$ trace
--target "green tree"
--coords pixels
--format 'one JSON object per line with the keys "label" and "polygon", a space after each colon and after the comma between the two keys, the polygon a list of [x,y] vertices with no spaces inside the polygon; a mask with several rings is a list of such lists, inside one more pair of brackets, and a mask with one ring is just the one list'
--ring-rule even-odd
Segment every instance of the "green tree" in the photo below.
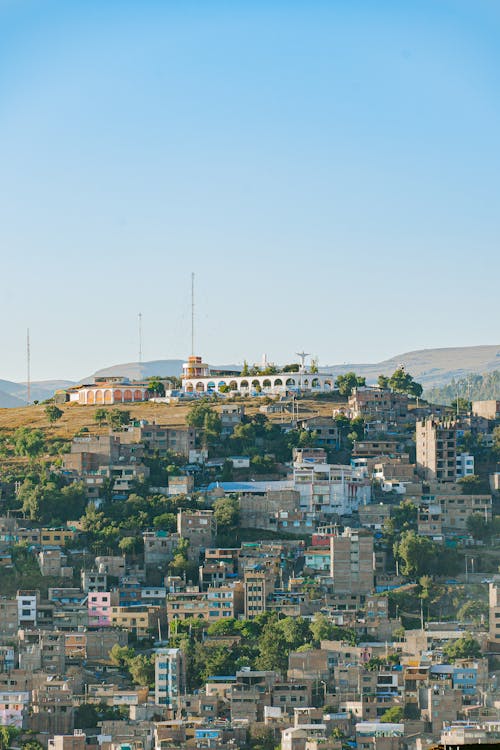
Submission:
{"label": "green tree", "polygon": [[422,395],[423,389],[421,385],[415,381],[411,375],[407,372],[403,366],[400,366],[389,379],[389,385],[392,391],[415,397],[419,397]]}
{"label": "green tree", "polygon": [[471,413],[472,405],[470,401],[462,397],[457,397],[452,401],[451,405],[455,413],[464,414]]}
{"label": "green tree", "polygon": [[353,372],[351,371],[337,377],[336,386],[340,394],[346,396],[350,396],[354,388],[361,387],[366,385],[366,378],[358,376]]}
{"label": "green tree", "polygon": [[149,686],[154,682],[155,672],[154,657],[147,656],[143,654],[139,654],[128,661],[128,668],[131,678],[135,684],[143,686]]}
{"label": "green tree", "polygon": [[160,397],[165,397],[165,386],[159,377],[151,377],[148,381],[148,391],[155,396]]}
{"label": "green tree", "polygon": [[394,521],[396,529],[400,530],[412,529],[417,530],[418,507],[410,500],[405,500],[400,502],[399,506],[393,506],[391,509],[391,517]]}
{"label": "green tree", "polygon": [[241,376],[246,377],[247,377],[250,373],[247,361],[245,360],[244,359],[243,367],[241,372]]}
{"label": "green tree", "polygon": [[471,634],[466,634],[455,641],[449,642],[446,645],[443,650],[446,657],[452,662],[458,659],[477,658],[481,657],[481,648],[479,642],[473,638]]}
{"label": "green tree", "polygon": [[208,402],[202,400],[191,405],[186,417],[186,421],[188,425],[198,430],[202,433],[202,441],[205,446],[215,443],[219,440],[221,431],[221,421],[219,415]]}
{"label": "green tree", "polygon": [[381,389],[385,389],[389,388],[389,377],[383,375],[379,375],[377,381],[378,385]]}
{"label": "green tree", "polygon": [[214,511],[214,516],[216,520],[218,529],[220,531],[228,531],[237,528],[239,517],[239,502],[237,498],[229,496],[217,499],[214,503],[213,507]]}
{"label": "green tree", "polygon": [[274,622],[270,622],[264,628],[258,644],[258,656],[255,663],[257,669],[262,670],[274,670],[282,674],[285,674],[288,664],[288,658],[289,648],[285,636],[282,631]]}
{"label": "green tree", "polygon": [[63,411],[53,404],[48,404],[44,411],[50,423],[54,423],[62,417]]}
{"label": "green tree", "polygon": [[457,612],[457,617],[460,622],[472,621],[476,624],[482,623],[488,617],[489,608],[486,603],[478,600],[467,600]]}
{"label": "green tree", "polygon": [[10,726],[0,726],[0,750],[7,750],[15,737],[19,735],[19,730],[14,727]]}
{"label": "green tree", "polygon": [[94,704],[84,703],[78,706],[75,710],[75,728],[79,729],[96,728],[100,719],[97,708]]}
{"label": "green tree", "polygon": [[130,411],[122,409],[118,407],[111,410],[107,413],[107,419],[108,423],[112,429],[120,429],[121,427],[130,423]]}
{"label": "green tree", "polygon": [[380,721],[384,723],[401,723],[403,719],[404,715],[404,711],[402,706],[397,706],[395,705],[386,710],[381,716]]}
{"label": "green tree", "polygon": [[114,666],[120,667],[127,666],[131,660],[135,655],[134,649],[130,647],[125,646],[121,646],[118,644],[114,644],[109,653],[109,657],[111,662]]}
{"label": "green tree", "polygon": [[475,513],[469,516],[466,521],[467,529],[471,534],[475,540],[485,541],[489,540],[492,534],[492,524],[487,521],[482,514]]}
{"label": "green tree", "polygon": [[484,479],[477,475],[470,475],[460,479],[457,483],[461,487],[462,494],[466,495],[485,494],[489,494],[490,490],[488,480]]}
{"label": "green tree", "polygon": [[419,577],[434,571],[437,557],[439,553],[434,543],[426,537],[419,536],[413,529],[402,533],[399,543],[395,544],[394,554],[402,561],[401,570],[404,575],[414,577]]}
{"label": "green tree", "polygon": [[39,430],[26,427],[19,427],[14,434],[14,451],[17,456],[27,456],[31,458],[38,456],[39,454],[43,452],[45,445],[43,433]]}
{"label": "green tree", "polygon": [[94,413],[94,421],[101,427],[103,423],[103,422],[107,421],[108,417],[108,412],[106,409],[102,408],[97,408]]}
{"label": "green tree", "polygon": [[316,612],[310,624],[310,629],[315,645],[319,645],[322,640],[330,640],[333,628],[332,624],[324,614]]}
{"label": "green tree", "polygon": [[135,536],[128,536],[122,538],[119,543],[119,548],[121,552],[127,555],[132,555],[136,554],[141,550],[142,544],[142,538]]}

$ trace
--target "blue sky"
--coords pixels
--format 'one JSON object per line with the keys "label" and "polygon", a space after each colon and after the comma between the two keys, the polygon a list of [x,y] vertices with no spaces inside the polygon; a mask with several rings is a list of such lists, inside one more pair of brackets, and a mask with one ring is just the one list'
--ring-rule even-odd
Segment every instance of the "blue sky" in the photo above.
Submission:
{"label": "blue sky", "polygon": [[31,328],[33,378],[79,378],[105,365],[138,359],[137,313],[143,312],[144,359],[181,358],[190,353],[190,273],[196,272],[196,350],[212,363],[258,361],[264,351],[274,361],[290,361],[301,348],[318,355],[321,363],[375,361],[414,348],[499,343],[500,115],[500,7],[496,0],[320,1],[105,1],[0,0],[0,118],[1,378],[23,379],[25,371],[25,330]]}

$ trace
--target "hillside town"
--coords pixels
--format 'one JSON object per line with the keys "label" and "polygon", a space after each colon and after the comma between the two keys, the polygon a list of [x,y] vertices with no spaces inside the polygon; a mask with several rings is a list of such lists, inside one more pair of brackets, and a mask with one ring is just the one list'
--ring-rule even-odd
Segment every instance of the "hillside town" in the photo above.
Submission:
{"label": "hillside town", "polygon": [[[6,424],[0,429],[0,746],[45,750],[213,750],[409,750],[500,743],[500,400],[469,401],[457,395],[453,405],[431,403],[403,365],[371,385],[352,371],[333,378],[304,354],[295,362],[279,366],[266,361],[236,370],[214,370],[198,356],[189,357],[178,376],[137,381],[111,375],[57,391],[46,403],[29,405],[24,423]],[[65,421],[64,437],[56,430]]]}

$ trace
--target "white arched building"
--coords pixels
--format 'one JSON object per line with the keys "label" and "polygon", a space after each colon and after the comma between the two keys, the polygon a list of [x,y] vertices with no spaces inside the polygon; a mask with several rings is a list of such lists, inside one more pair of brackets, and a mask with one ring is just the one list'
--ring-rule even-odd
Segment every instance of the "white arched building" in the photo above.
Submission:
{"label": "white arched building", "polygon": [[293,373],[287,372],[279,372],[273,375],[232,376],[225,376],[183,377],[183,389],[188,393],[207,393],[232,391],[250,395],[260,393],[277,394],[289,391],[300,391],[317,393],[330,392],[334,386],[334,376],[327,374],[300,372]]}

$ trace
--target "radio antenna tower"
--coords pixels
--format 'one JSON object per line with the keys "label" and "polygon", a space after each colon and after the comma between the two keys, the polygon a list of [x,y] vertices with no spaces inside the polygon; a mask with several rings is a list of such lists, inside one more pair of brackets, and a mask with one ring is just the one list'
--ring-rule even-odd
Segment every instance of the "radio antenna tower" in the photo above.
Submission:
{"label": "radio antenna tower", "polygon": [[191,278],[191,355],[194,356],[194,331],[195,309],[194,286],[195,279],[195,275],[192,271]]}
{"label": "radio antenna tower", "polygon": [[31,401],[31,382],[30,359],[30,331],[27,327],[26,347],[27,359],[27,405],[29,405]]}
{"label": "radio antenna tower", "polygon": [[142,363],[142,314],[143,313],[139,312],[138,317],[138,323],[139,345],[139,363]]}

